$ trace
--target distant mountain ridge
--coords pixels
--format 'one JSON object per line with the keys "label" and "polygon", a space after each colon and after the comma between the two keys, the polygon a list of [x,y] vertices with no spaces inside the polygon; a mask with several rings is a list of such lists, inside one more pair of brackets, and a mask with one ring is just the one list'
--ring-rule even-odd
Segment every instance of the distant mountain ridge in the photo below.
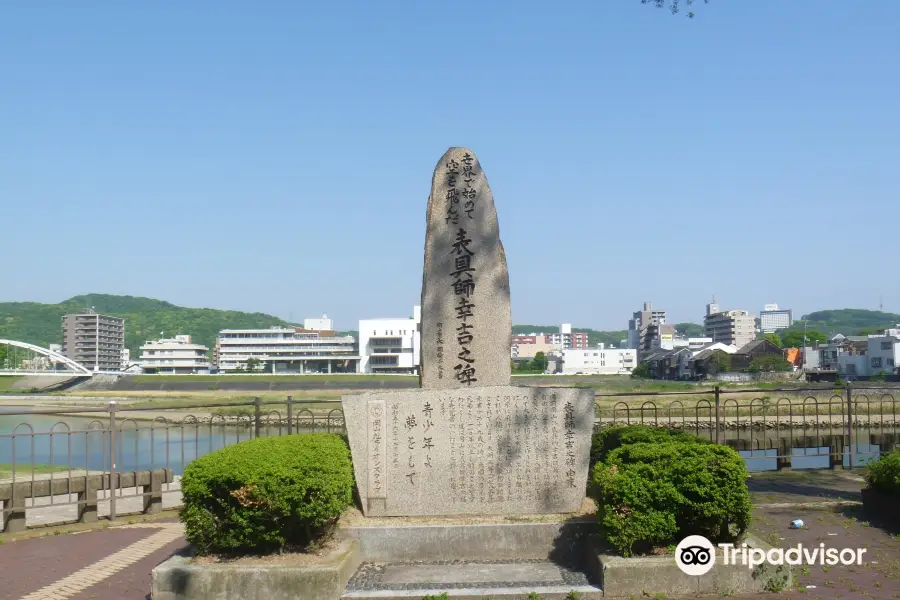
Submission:
{"label": "distant mountain ridge", "polygon": [[[126,328],[126,346],[132,351],[132,357],[137,358],[140,347],[145,341],[182,334],[192,335],[194,341],[213,348],[218,331],[228,328],[267,328],[276,326],[289,327],[295,325],[269,314],[215,309],[181,307],[165,301],[143,297],[102,294],[86,294],[73,297],[57,304],[46,304],[31,302],[12,302],[0,303],[0,337],[34,343],[45,347],[52,343],[61,343],[61,320],[65,314],[80,312],[93,307],[97,312],[125,318]],[[877,331],[900,324],[900,314],[860,309],[832,309],[813,312],[803,316],[792,328],[801,330],[804,325],[827,334],[857,335]],[[600,343],[619,348],[628,335],[626,330],[603,331],[586,328],[573,328],[573,332],[587,332],[589,345],[594,346]],[[513,335],[535,333],[559,333],[559,325],[526,325],[513,325]],[[679,323],[674,326],[681,335],[694,336],[702,334],[703,326],[693,323]],[[356,330],[341,333],[358,336]]]}
{"label": "distant mountain ridge", "polygon": [[46,347],[52,343],[62,343],[61,319],[66,314],[80,312],[93,307],[98,313],[125,318],[125,342],[134,360],[138,357],[139,347],[148,340],[184,334],[191,335],[194,342],[206,345],[212,349],[219,330],[227,328],[266,328],[276,326],[291,326],[288,322],[268,314],[201,308],[185,308],[163,301],[150,298],[101,294],[87,294],[74,297],[57,304],[45,304],[30,302],[16,302],[0,303],[0,337],[28,342]]}

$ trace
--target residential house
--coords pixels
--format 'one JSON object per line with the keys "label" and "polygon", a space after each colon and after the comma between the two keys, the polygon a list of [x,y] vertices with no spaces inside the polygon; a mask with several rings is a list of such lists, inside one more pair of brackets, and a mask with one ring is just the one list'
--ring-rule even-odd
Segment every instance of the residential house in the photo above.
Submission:
{"label": "residential house", "polygon": [[718,374],[722,372],[720,368],[721,361],[726,357],[730,358],[729,353],[719,348],[714,348],[710,347],[699,352],[690,359],[688,368],[692,378],[696,380],[701,380]]}
{"label": "residential house", "polygon": [[771,355],[784,357],[783,350],[771,342],[765,339],[759,339],[746,344],[736,351],[732,357],[732,366],[734,370],[743,370],[748,369],[753,361],[758,358]]}
{"label": "residential house", "polygon": [[891,376],[898,373],[898,365],[900,365],[900,324],[898,327],[885,330],[883,334],[879,334],[867,336],[865,350],[855,346],[851,346],[846,353],[838,355],[838,374],[850,378],[858,377],[865,378],[880,375]]}

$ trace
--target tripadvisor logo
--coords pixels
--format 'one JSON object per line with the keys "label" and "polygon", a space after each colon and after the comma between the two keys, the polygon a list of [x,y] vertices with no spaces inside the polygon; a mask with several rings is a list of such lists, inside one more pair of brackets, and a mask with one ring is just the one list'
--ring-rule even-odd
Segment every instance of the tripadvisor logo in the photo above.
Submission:
{"label": "tripadvisor logo", "polygon": [[688,575],[697,576],[705,574],[712,568],[715,563],[715,549],[713,545],[709,540],[702,536],[695,535],[686,537],[677,545],[675,553],[676,563],[682,572]]}
{"label": "tripadvisor logo", "polygon": [[[817,547],[805,547],[801,544],[787,549],[773,548],[767,551],[760,548],[749,548],[746,543],[739,546],[731,544],[718,544],[721,551],[721,565],[744,565],[751,569],[764,564],[769,564],[774,566],[787,565],[862,565],[863,556],[868,549],[836,548],[826,548],[823,542]],[[676,548],[675,557],[676,563],[683,573],[694,576],[703,575],[710,571],[716,562],[716,549],[706,537],[694,535],[684,538]]]}

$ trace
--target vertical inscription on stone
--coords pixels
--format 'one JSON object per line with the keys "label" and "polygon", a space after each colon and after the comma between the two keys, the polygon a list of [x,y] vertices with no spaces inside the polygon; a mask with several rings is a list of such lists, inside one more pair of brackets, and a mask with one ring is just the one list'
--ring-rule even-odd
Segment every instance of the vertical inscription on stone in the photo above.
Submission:
{"label": "vertical inscription on stone", "polygon": [[437,375],[438,379],[443,379],[444,373],[444,350],[443,327],[443,322],[437,322],[437,348],[436,352],[437,366]]}
{"label": "vertical inscription on stone", "polygon": [[[584,497],[593,422],[592,389],[532,389],[501,386],[460,390],[371,393],[343,399],[355,469],[364,511],[373,516],[488,514],[530,514],[577,511]],[[366,503],[370,499],[379,499],[379,503]]]}
{"label": "vertical inscription on stone", "polygon": [[576,473],[574,469],[576,465],[576,455],[574,450],[575,442],[575,429],[574,406],[570,401],[565,404],[565,415],[564,419],[566,455],[566,480],[569,487],[575,488],[575,477]]}
{"label": "vertical inscription on stone", "polygon": [[467,386],[478,381],[476,377],[475,356],[470,349],[474,340],[474,326],[468,322],[470,318],[474,320],[475,316],[473,312],[475,305],[469,301],[475,292],[474,265],[475,254],[470,248],[472,241],[465,230],[461,226],[457,232],[455,241],[452,246],[452,253],[454,257],[454,269],[450,274],[453,279],[452,286],[454,293],[458,297],[457,308],[457,323],[458,363],[454,368],[456,372],[456,377],[459,382]]}
{"label": "vertical inscription on stone", "polygon": [[387,456],[386,447],[385,402],[381,400],[370,400],[368,404],[368,426],[369,458],[368,483],[369,490],[368,497],[382,499],[386,498],[386,467],[385,463]]}

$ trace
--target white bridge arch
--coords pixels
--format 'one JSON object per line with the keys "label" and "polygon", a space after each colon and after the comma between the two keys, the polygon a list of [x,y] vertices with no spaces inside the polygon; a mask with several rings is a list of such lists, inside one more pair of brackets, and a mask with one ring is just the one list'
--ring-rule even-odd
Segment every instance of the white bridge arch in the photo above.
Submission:
{"label": "white bridge arch", "polygon": [[75,372],[81,375],[93,375],[92,371],[71,359],[61,354],[42,347],[24,342],[6,339],[0,339],[0,345],[6,345],[13,346],[33,351],[49,358],[55,362],[64,364],[69,367]]}

